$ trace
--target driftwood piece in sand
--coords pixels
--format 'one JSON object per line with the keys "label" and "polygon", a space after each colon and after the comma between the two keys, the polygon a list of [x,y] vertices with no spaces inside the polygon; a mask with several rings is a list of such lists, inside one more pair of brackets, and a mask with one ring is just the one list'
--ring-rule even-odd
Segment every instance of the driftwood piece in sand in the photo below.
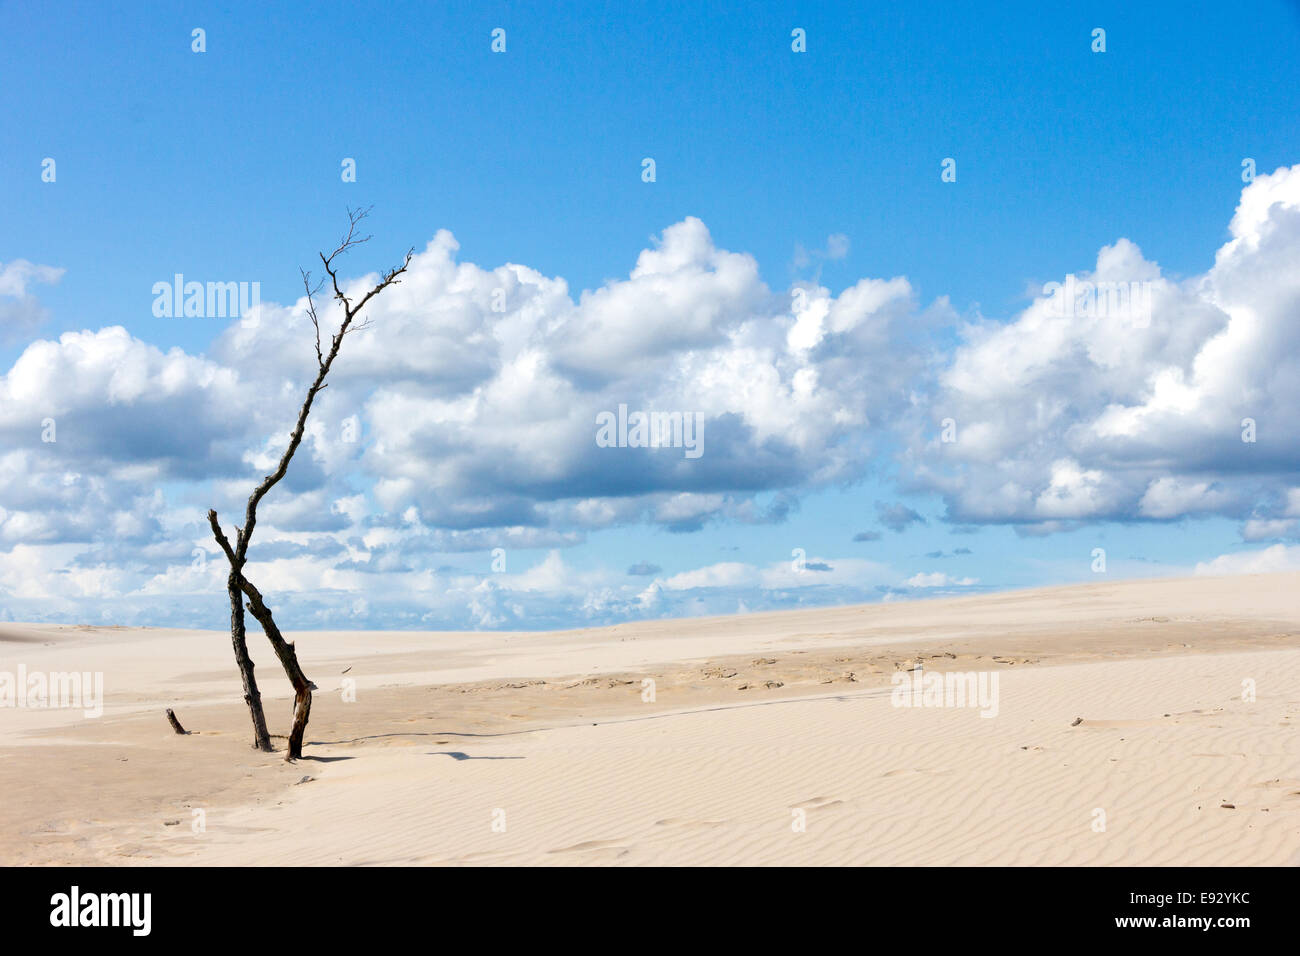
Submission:
{"label": "driftwood piece in sand", "polygon": [[166,715],[175,733],[179,735],[187,735],[191,732],[185,730],[182,726],[171,708],[166,708]]}

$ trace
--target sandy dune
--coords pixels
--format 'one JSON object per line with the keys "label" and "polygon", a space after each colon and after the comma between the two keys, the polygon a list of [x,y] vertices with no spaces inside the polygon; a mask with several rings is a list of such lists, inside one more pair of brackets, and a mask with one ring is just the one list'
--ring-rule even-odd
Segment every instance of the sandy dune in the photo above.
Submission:
{"label": "sandy dune", "polygon": [[[225,633],[0,624],[0,672],[98,671],[104,674],[104,716],[86,719],[81,710],[0,708],[0,863],[377,864],[1300,864],[1300,643],[1300,574],[1108,583],[945,600],[648,623],[546,634],[302,633],[295,635],[305,670],[319,686],[303,762],[254,752]],[[891,678],[921,665],[925,672],[997,675],[996,717],[962,706],[895,707]],[[287,730],[289,689],[259,634],[250,640],[274,730]],[[172,735],[162,711],[170,705],[193,735]],[[343,702],[344,680],[355,680],[356,702]]]}

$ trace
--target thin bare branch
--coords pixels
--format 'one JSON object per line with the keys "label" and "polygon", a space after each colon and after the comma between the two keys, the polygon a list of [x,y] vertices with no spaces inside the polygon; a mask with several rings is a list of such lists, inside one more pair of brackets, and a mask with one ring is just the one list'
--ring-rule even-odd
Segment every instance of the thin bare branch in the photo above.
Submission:
{"label": "thin bare branch", "polygon": [[321,347],[320,326],[314,302],[314,296],[319,290],[323,284],[323,279],[313,288],[311,284],[311,273],[300,268],[302,278],[307,298],[307,310],[315,331],[315,348],[318,360],[318,368],[323,362],[323,356]]}
{"label": "thin bare branch", "polygon": [[400,284],[398,277],[406,271],[413,256],[413,246],[405,255],[401,266],[393,269],[384,275],[381,281],[365,295],[351,312],[358,313],[371,298],[392,284]]}
{"label": "thin bare branch", "polygon": [[[318,374],[309,388],[290,437],[290,441],[275,470],[260,483],[249,498],[244,524],[237,538],[235,556],[242,566],[257,519],[256,510],[261,500],[283,477],[304,436],[306,422],[316,395],[325,385],[325,380],[340,349],[343,340],[350,330],[357,315],[372,297],[398,281],[400,276],[406,271],[413,256],[412,249],[407,252],[401,265],[388,271],[376,285],[354,306],[339,293],[344,303],[344,319],[338,331],[331,340],[330,350],[319,363]],[[356,223],[364,218],[365,212],[358,213],[350,211],[349,215],[352,226],[338,250],[328,259],[322,255],[322,259],[333,276],[330,260],[340,252],[357,243],[354,237]]]}
{"label": "thin bare branch", "polygon": [[227,537],[219,524],[217,512],[210,509],[207,516],[215,537],[219,545],[225,553],[232,566],[236,566],[236,558],[229,541]]}
{"label": "thin bare branch", "polygon": [[348,209],[349,229],[337,248],[328,257],[323,253],[319,254],[324,267],[332,282],[335,298],[344,304],[345,310],[349,312],[354,311],[351,302],[341,290],[333,263],[336,258],[353,247],[368,242],[373,237],[369,235],[358,238],[356,234],[357,226],[368,216],[371,206],[363,209]]}

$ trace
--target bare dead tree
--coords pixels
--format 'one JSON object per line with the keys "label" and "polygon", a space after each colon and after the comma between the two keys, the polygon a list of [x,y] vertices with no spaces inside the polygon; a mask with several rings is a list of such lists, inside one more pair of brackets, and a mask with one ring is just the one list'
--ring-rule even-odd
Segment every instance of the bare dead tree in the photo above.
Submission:
{"label": "bare dead tree", "polygon": [[283,478],[303,438],[307,419],[317,394],[326,386],[326,379],[346,336],[369,326],[368,320],[356,321],[359,314],[370,299],[399,280],[411,261],[413,249],[407,251],[402,265],[391,270],[355,303],[340,289],[335,260],[355,246],[367,242],[371,236],[357,237],[357,227],[367,217],[369,209],[348,210],[349,231],[330,255],[319,255],[332,286],[334,298],[342,306],[343,318],[326,351],[322,348],[321,323],[316,311],[315,296],[324,285],[324,277],[313,287],[310,272],[300,270],[307,298],[307,310],[314,328],[318,370],[301,407],[289,443],[275,470],[258,484],[248,500],[243,527],[237,527],[233,546],[222,529],[216,510],[209,510],[207,517],[215,538],[230,563],[227,588],[231,604],[231,639],[254,729],[253,747],[270,753],[273,749],[246,642],[245,607],[261,626],[295,691],[292,728],[289,734],[287,760],[299,759],[315,687],[299,666],[293,642],[285,640],[260,592],[244,575],[248,549],[257,520],[257,507],[269,491]]}

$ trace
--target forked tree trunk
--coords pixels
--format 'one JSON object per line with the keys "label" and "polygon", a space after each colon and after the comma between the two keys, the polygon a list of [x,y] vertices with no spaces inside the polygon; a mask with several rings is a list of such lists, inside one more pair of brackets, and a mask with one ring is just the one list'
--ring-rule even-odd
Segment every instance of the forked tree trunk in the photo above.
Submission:
{"label": "forked tree trunk", "polygon": [[214,535],[231,567],[227,588],[231,602],[231,632],[233,646],[254,728],[254,747],[271,753],[272,748],[260,696],[254,676],[254,664],[247,653],[243,596],[248,596],[247,607],[262,626],[295,691],[293,715],[287,759],[300,759],[315,686],[302,672],[293,643],[285,641],[258,591],[243,575],[249,545],[257,522],[257,507],[265,495],[282,479],[303,438],[307,419],[346,335],[366,327],[364,322],[354,326],[354,320],[370,299],[398,281],[412,260],[413,250],[408,250],[402,265],[384,274],[381,280],[355,303],[341,290],[333,262],[339,255],[370,238],[356,238],[356,226],[367,214],[365,210],[349,211],[350,229],[338,248],[329,256],[319,254],[333,287],[334,297],[343,308],[343,318],[326,354],[322,348],[320,324],[313,297],[325,280],[312,287],[309,273],[302,272],[308,313],[314,328],[318,370],[299,411],[297,421],[275,471],[265,477],[253,491],[246,506],[244,526],[238,527],[234,546],[221,528],[216,510],[209,510],[207,516]]}
{"label": "forked tree trunk", "polygon": [[244,608],[241,591],[241,576],[233,568],[228,578],[228,591],[231,602],[231,634],[235,657],[240,671],[244,690],[244,698],[249,709],[254,731],[253,747],[264,752],[273,752],[259,691],[254,674],[254,664],[248,654],[246,639]]}
{"label": "forked tree trunk", "polygon": [[285,640],[257,588],[245,579],[241,582],[248,599],[247,607],[261,625],[295,691],[292,728],[288,740],[287,760],[300,759],[305,730],[310,714],[313,692],[318,687],[305,676],[298,662],[294,644]]}

